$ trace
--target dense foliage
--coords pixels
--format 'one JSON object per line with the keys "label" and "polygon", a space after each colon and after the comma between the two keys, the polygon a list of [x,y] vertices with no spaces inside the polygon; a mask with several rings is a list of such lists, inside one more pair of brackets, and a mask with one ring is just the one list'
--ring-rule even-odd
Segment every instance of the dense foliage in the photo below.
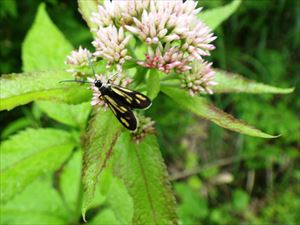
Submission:
{"label": "dense foliage", "polygon": [[[216,94],[209,99],[203,95],[192,97],[183,90],[158,84],[160,79],[147,79],[146,92],[155,100],[153,106],[145,113],[156,122],[156,135],[150,134],[138,144],[133,143],[129,132],[125,131],[111,113],[102,111],[92,111],[90,106],[91,92],[84,86],[76,84],[63,88],[57,81],[71,78],[66,71],[64,61],[72,49],[80,45],[91,48],[92,36],[77,9],[76,1],[64,1],[48,0],[45,5],[36,0],[29,3],[9,0],[0,2],[1,34],[1,57],[5,59],[0,61],[1,83],[1,108],[11,111],[1,111],[1,195],[0,224],[83,224],[82,213],[89,224],[162,224],[177,223],[177,216],[182,224],[294,224],[300,220],[299,187],[300,178],[299,161],[299,141],[300,131],[298,90],[288,95],[277,95],[290,93],[293,89],[273,87],[296,87],[299,81],[299,67],[296,50],[299,46],[299,15],[297,11],[298,1],[281,1],[277,6],[270,1],[237,1],[232,3],[225,1],[199,1],[199,6],[205,6],[204,14],[198,16],[216,31],[218,38],[214,43],[217,47],[210,58],[216,69],[216,80],[220,84],[212,89]],[[281,133],[281,138],[273,139],[253,138],[227,131],[219,126],[252,136],[268,138]],[[93,4],[87,5],[82,1],[78,2],[83,15],[89,14]],[[266,131],[262,132],[225,113],[230,113]],[[236,74],[242,74],[249,78],[263,83],[247,80]],[[234,14],[227,21],[220,25],[230,14]],[[102,70],[103,65],[99,64],[96,69]],[[220,95],[228,92],[236,92],[230,95]],[[173,192],[173,188],[177,203],[176,209]],[[249,94],[267,93],[261,96]],[[227,75],[224,71],[237,73]],[[41,38],[41,32],[48,38]],[[215,123],[208,122],[200,118],[207,119]]]}

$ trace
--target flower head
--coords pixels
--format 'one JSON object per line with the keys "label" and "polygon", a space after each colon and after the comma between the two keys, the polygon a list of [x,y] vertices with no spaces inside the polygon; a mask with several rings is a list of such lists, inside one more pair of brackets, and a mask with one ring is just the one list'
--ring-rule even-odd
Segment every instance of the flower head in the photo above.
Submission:
{"label": "flower head", "polygon": [[96,49],[94,56],[101,57],[107,60],[108,60],[109,64],[110,65],[114,63],[117,65],[117,70],[121,72],[121,67],[125,60],[130,59],[131,57],[127,55],[127,51],[126,46],[129,40],[130,40],[130,36],[126,36],[123,28],[118,29],[113,25],[111,25],[107,27],[100,27],[98,31],[96,33],[96,37],[94,41],[92,43]]}
{"label": "flower head", "polygon": [[210,51],[214,49],[214,47],[211,43],[215,38],[212,33],[210,28],[203,24],[196,16],[201,9],[196,7],[197,3],[193,1],[189,0],[185,2],[175,0],[173,1],[150,1],[150,4],[146,5],[146,3],[141,13],[132,18],[132,24],[126,24],[124,27],[136,37],[148,45],[148,52],[145,53],[145,60],[138,63],[146,67],[155,67],[167,73],[173,69],[177,72],[181,72],[191,69],[190,63],[195,60],[201,61],[203,56],[208,56]]}
{"label": "flower head", "polygon": [[148,135],[151,134],[155,133],[155,129],[154,126],[155,122],[150,119],[152,118],[148,117],[145,117],[138,114],[138,121],[139,121],[137,129],[132,133],[132,139],[137,143],[138,143]]}
{"label": "flower head", "polygon": [[[126,74],[126,68],[124,65],[127,60],[132,60],[127,65],[131,66],[135,63],[146,68],[155,68],[166,74],[172,72],[180,74],[185,74],[182,80],[182,87],[188,89],[190,94],[194,95],[198,93],[212,93],[210,87],[216,84],[213,80],[214,74],[211,68],[211,63],[205,62],[203,58],[210,55],[210,51],[215,48],[212,42],[216,38],[209,27],[208,27],[198,19],[197,15],[202,9],[197,7],[197,2],[193,0],[158,0],[104,0],[104,4],[98,6],[98,11],[93,13],[90,19],[94,25],[92,29],[95,38],[92,43],[96,50],[91,54],[95,61],[102,60],[106,63],[108,71],[112,73],[116,71],[120,74]],[[80,47],[78,51],[73,51],[67,59],[66,63],[72,67],[68,72],[72,72],[77,77],[86,77],[85,73],[77,69],[82,66],[87,64],[87,56],[88,50]],[[105,105],[100,96],[99,89],[92,85],[94,95],[92,105]],[[115,80],[113,81],[119,84],[124,81],[124,75],[118,77],[119,81]],[[102,75],[96,75],[101,79],[106,77]],[[109,79],[104,79],[104,84]]]}
{"label": "flower head", "polygon": [[189,94],[192,96],[196,95],[199,93],[206,93],[211,94],[213,93],[210,87],[218,84],[214,81],[214,77],[215,73],[211,67],[212,63],[208,63],[204,61],[200,63],[197,63],[199,62],[193,64],[192,70],[190,73],[186,73],[184,77],[182,78],[181,82],[181,86],[184,88],[189,90]]}
{"label": "flower head", "polygon": [[130,24],[132,23],[133,19],[133,17],[136,17],[141,14],[142,10],[149,7],[150,1],[151,0],[114,0],[112,1],[108,0],[104,0],[104,4],[98,6],[98,12],[96,12],[92,13],[92,17],[91,20],[97,27],[96,31],[99,27],[105,27],[110,25],[114,23],[119,25]]}
{"label": "flower head", "polygon": [[90,53],[86,48],[82,48],[81,45],[78,50],[74,50],[69,54],[71,55],[67,56],[67,60],[66,60],[65,64],[68,64],[74,66],[79,66],[88,65],[88,55],[90,55]]}
{"label": "flower head", "polygon": [[145,56],[146,59],[143,61],[139,61],[137,62],[138,64],[148,68],[156,68],[165,73],[169,73],[172,69],[176,71],[178,73],[182,73],[186,71],[191,69],[191,67],[186,63],[189,61],[188,57],[185,57],[181,51],[176,47],[169,48],[167,47],[161,49],[161,48],[157,47],[154,54],[153,54],[152,50],[150,53],[146,53]]}
{"label": "flower head", "polygon": [[197,2],[190,0],[184,2],[181,0],[166,0],[162,1],[148,0],[114,0],[110,1],[106,0],[103,5],[98,7],[98,12],[92,14],[91,22],[92,20],[97,27],[95,30],[97,37],[93,44],[96,48],[95,55],[105,58],[110,62],[108,64],[117,63],[119,69],[124,62],[134,56],[129,56],[126,47],[129,37],[124,34],[130,32],[135,39],[139,39],[143,43],[148,46],[148,50],[144,53],[145,59],[137,59],[140,65],[150,68],[156,68],[166,73],[172,70],[176,72],[181,73],[191,69],[191,64],[193,60],[202,61],[203,57],[210,55],[210,51],[215,48],[211,43],[215,38],[210,28],[205,25],[197,18],[197,14],[201,11],[201,8],[197,8]]}

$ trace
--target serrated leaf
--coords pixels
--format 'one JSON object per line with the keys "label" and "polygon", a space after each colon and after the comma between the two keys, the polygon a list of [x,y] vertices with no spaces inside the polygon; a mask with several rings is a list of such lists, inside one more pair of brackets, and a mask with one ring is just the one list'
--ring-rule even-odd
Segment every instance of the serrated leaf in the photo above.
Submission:
{"label": "serrated leaf", "polygon": [[169,183],[167,171],[162,158],[155,135],[148,136],[138,144],[135,144],[132,140],[129,133],[126,132],[121,135],[116,145],[114,155],[114,173],[123,180],[130,196],[132,197],[134,206],[134,212],[132,224],[178,224],[176,213],[175,199]]}
{"label": "serrated leaf", "polygon": [[51,118],[59,122],[70,126],[77,127],[81,128],[82,130],[84,128],[91,109],[91,107],[90,102],[87,102],[75,105],[69,105],[65,103],[56,103],[48,101],[38,101],[37,104],[40,109],[44,112]]}
{"label": "serrated leaf", "polygon": [[1,139],[4,139],[15,133],[20,130],[33,125],[33,124],[32,120],[26,117],[22,117],[18,119],[10,122],[1,132]]}
{"label": "serrated leaf", "polygon": [[[67,207],[76,217],[80,218],[81,211],[82,191],[83,193],[82,186],[81,177],[83,157],[83,152],[80,148],[80,150],[75,152],[74,153],[71,158],[68,162],[63,168],[60,174],[59,179],[59,189],[61,193],[65,203]],[[106,196],[102,195],[100,191],[96,191],[92,207],[98,207],[104,205],[106,200]],[[97,188],[99,188],[99,184],[98,186]]]}
{"label": "serrated leaf", "polygon": [[206,10],[198,14],[198,18],[202,21],[213,30],[216,28],[231,15],[235,12],[241,3],[243,1],[239,0],[233,0],[232,2],[224,6],[215,8],[210,10]]}
{"label": "serrated leaf", "polygon": [[235,118],[231,115],[224,112],[210,103],[204,98],[199,96],[195,96],[193,97],[189,95],[186,91],[178,88],[170,87],[162,87],[162,91],[167,95],[176,103],[186,109],[189,110],[199,116],[209,120],[224,128],[240,133],[245,134],[250,136],[266,138],[274,138],[278,136],[273,136],[263,132]]}
{"label": "serrated leaf", "polygon": [[[71,44],[65,39],[63,35],[52,22],[48,16],[44,4],[40,4],[34,24],[28,33],[24,42],[23,49],[23,62],[24,70],[27,71],[58,68],[65,68],[64,62],[67,54],[69,54],[72,49]],[[85,107],[87,110],[82,110],[82,106],[69,106],[63,103],[48,102],[48,104],[42,102],[41,106],[48,116],[68,125],[73,126],[84,127],[84,123],[88,113],[88,109],[89,108]],[[79,88],[76,92],[75,88],[70,94],[59,89],[58,94],[55,90],[53,94],[54,98],[45,98],[54,101],[56,96],[64,98],[68,96],[72,97],[76,101],[76,97],[80,99],[81,98]],[[20,85],[27,85],[23,82],[20,82]],[[58,89],[63,87],[60,83]],[[68,79],[73,79],[70,75]],[[37,82],[34,78],[32,82]],[[59,80],[63,80],[62,76]],[[45,79],[45,81],[49,81],[49,79]],[[31,86],[27,86],[28,90]],[[44,94],[52,94],[47,92]],[[47,38],[44,38],[46,34]],[[66,114],[70,113],[69,116]]]}
{"label": "serrated leaf", "polygon": [[215,80],[218,84],[218,85],[212,87],[213,92],[216,93],[253,93],[251,94],[262,93],[283,94],[287,94],[293,92],[294,88],[280,88],[264,84],[251,80],[239,75],[216,69]]}
{"label": "serrated leaf", "polygon": [[51,20],[47,14],[44,3],[41,3],[38,8],[37,14],[33,24],[25,38],[22,48],[23,70],[27,72],[39,70],[56,69],[61,68],[65,68],[65,63],[66,57],[70,52],[73,48],[70,43],[69,43]]}
{"label": "serrated leaf", "polygon": [[68,218],[70,218],[70,214],[67,210],[53,186],[51,177],[43,177],[32,182],[23,192],[5,205],[1,205],[0,210],[0,224],[13,225],[18,225],[22,224],[26,225],[41,224],[58,224],[56,225],[68,224]]}
{"label": "serrated leaf", "polygon": [[147,81],[147,95],[151,100],[155,99],[158,94],[160,91],[160,75],[158,70],[151,69],[150,71],[149,69],[149,75]]}
{"label": "serrated leaf", "polygon": [[1,181],[1,188],[0,199],[1,203],[4,203],[20,192],[29,184],[40,175],[46,172],[55,170],[68,158],[75,145],[69,133],[64,131],[48,128],[50,129],[28,129],[19,133],[19,134],[12,136],[9,140],[5,141],[1,144],[0,171]]}
{"label": "serrated leaf", "polygon": [[92,95],[91,91],[87,89],[87,86],[83,85],[67,83],[59,83],[59,81],[66,79],[72,79],[72,76],[68,73],[61,70],[56,71],[40,72],[34,72],[18,74],[12,74],[2,75],[0,78],[1,93],[0,94],[0,110],[8,110],[12,109],[17,106],[26,104],[32,101],[39,100],[45,100],[60,101],[68,103],[80,103],[84,101],[89,101]]}
{"label": "serrated leaf", "polygon": [[83,18],[86,22],[90,29],[92,29],[96,27],[96,26],[93,22],[92,23],[90,19],[91,17],[93,12],[97,12],[98,10],[98,4],[101,2],[97,0],[88,0],[90,1],[82,0],[78,0],[78,4],[79,8],[78,9],[81,14]]}
{"label": "serrated leaf", "polygon": [[100,110],[94,117],[90,122],[85,136],[84,145],[84,153],[82,173],[82,178],[84,190],[84,195],[82,207],[82,214],[85,219],[85,214],[90,205],[92,204],[94,196],[97,183],[100,175],[111,155],[113,147],[115,143],[118,138],[121,128],[121,126],[118,121],[110,111],[106,111]]}

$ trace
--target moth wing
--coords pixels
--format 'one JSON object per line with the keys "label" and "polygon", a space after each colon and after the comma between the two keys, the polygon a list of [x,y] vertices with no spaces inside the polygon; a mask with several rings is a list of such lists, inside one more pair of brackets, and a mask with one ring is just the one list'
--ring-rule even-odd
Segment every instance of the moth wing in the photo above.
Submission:
{"label": "moth wing", "polygon": [[150,107],[152,103],[150,99],[146,96],[138,92],[120,86],[112,85],[111,88],[111,90],[113,97],[131,108],[141,109],[145,109]]}
{"label": "moth wing", "polygon": [[127,106],[121,102],[107,95],[104,95],[105,102],[107,103],[113,113],[122,125],[126,127],[127,129],[132,130],[136,130],[137,126],[137,121],[135,116],[131,109]]}

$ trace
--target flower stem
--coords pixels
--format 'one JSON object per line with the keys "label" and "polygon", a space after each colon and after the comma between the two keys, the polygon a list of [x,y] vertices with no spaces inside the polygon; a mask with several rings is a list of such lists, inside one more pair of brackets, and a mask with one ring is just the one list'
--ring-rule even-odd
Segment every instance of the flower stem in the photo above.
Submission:
{"label": "flower stem", "polygon": [[161,80],[162,81],[170,80],[175,79],[179,79],[179,75],[182,75],[180,74],[174,73],[176,74],[171,74],[163,77]]}
{"label": "flower stem", "polygon": [[161,82],[160,85],[161,86],[175,87],[179,87],[180,85],[180,83],[178,82]]}

